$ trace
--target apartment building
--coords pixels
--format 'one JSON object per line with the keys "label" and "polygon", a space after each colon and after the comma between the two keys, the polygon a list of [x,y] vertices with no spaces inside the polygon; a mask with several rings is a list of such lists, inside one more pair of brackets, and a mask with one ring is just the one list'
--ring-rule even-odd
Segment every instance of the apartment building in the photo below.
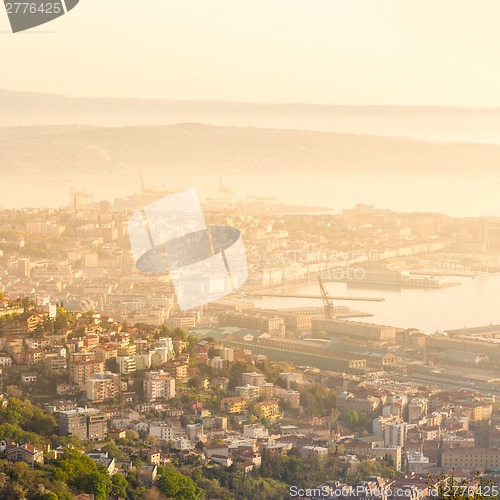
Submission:
{"label": "apartment building", "polygon": [[257,417],[271,419],[280,418],[281,414],[277,400],[270,400],[268,401],[260,402],[255,405],[254,410]]}
{"label": "apartment building", "polygon": [[62,356],[55,356],[53,357],[47,357],[45,360],[45,368],[46,372],[50,374],[58,372],[65,372],[67,368],[67,359]]}
{"label": "apartment building", "polygon": [[125,375],[133,373],[137,370],[136,356],[117,356],[116,360],[118,364],[120,373]]}
{"label": "apartment building", "polygon": [[115,398],[120,394],[120,375],[108,371],[104,372],[93,373],[87,381],[86,389],[87,399],[93,402],[101,402]]}
{"label": "apartment building", "polygon": [[170,374],[170,376],[174,377],[178,384],[185,384],[188,380],[188,363],[181,361],[170,361],[164,367],[166,371]]}
{"label": "apartment building", "polygon": [[249,385],[258,386],[262,385],[266,382],[264,374],[256,372],[245,372],[242,376],[242,381],[243,385]]}
{"label": "apartment building", "polygon": [[256,400],[260,397],[260,390],[259,386],[255,386],[247,384],[248,385],[234,387],[236,394],[247,401]]}
{"label": "apartment building", "polygon": [[94,441],[100,441],[106,438],[107,432],[107,418],[100,410],[93,408],[77,408],[75,409],[58,413],[61,435],[65,435],[76,436],[83,440]]}
{"label": "apartment building", "polygon": [[70,366],[70,381],[74,384],[78,386],[83,390],[85,389],[87,381],[91,376],[92,374],[104,371],[104,363],[102,362],[91,360],[83,360],[74,362]]}
{"label": "apartment building", "polygon": [[164,422],[151,422],[149,426],[149,434],[161,440],[167,441],[171,441],[185,434],[183,430],[180,426],[175,426],[168,424]]}
{"label": "apartment building", "polygon": [[373,414],[380,406],[381,403],[379,398],[373,396],[359,397],[349,393],[345,392],[336,396],[336,406],[339,411],[341,416],[345,416],[353,411],[360,413],[365,413],[369,415]]}
{"label": "apartment building", "polygon": [[285,404],[287,404],[290,408],[297,409],[300,407],[300,392],[292,390],[288,390],[290,391],[286,391],[283,395],[283,400]]}
{"label": "apartment building", "polygon": [[225,413],[230,414],[237,414],[245,412],[247,408],[247,402],[243,398],[239,397],[230,397],[226,398],[222,398],[221,405]]}
{"label": "apartment building", "polygon": [[143,382],[145,397],[147,401],[155,401],[159,399],[169,399],[175,397],[176,391],[176,379],[169,373],[162,370],[147,373],[146,377]]}

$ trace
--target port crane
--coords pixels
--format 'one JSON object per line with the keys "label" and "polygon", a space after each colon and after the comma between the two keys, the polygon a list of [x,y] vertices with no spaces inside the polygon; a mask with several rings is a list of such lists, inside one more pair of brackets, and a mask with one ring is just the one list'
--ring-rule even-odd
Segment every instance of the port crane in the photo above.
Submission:
{"label": "port crane", "polygon": [[222,179],[222,177],[220,177],[219,182],[219,201],[225,202],[230,204],[232,200],[232,196],[234,193],[230,188],[223,184]]}
{"label": "port crane", "polygon": [[321,277],[318,277],[319,287],[320,285],[321,296],[324,306],[324,314],[327,319],[335,319],[333,299],[330,296],[328,291]]}

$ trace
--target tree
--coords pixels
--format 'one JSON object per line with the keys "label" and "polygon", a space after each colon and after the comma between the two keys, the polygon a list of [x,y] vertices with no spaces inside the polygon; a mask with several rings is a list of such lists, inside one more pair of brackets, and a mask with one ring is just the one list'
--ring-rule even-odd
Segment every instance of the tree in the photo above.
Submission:
{"label": "tree", "polygon": [[125,460],[128,458],[126,453],[123,452],[114,442],[110,442],[110,443],[105,444],[102,448],[103,451],[107,452],[109,457],[118,460]]}
{"label": "tree", "polygon": [[112,484],[107,472],[102,466],[98,466],[95,462],[84,454],[73,450],[66,450],[61,459],[55,461],[50,468],[55,479],[66,483],[70,486],[78,490],[88,493],[94,494],[96,500],[107,500]]}
{"label": "tree", "polygon": [[119,373],[119,366],[117,361],[116,358],[110,358],[105,361],[105,369],[114,373]]}
{"label": "tree", "polygon": [[161,493],[165,494],[169,498],[188,500],[198,500],[203,498],[203,493],[196,485],[191,478],[182,474],[173,466],[170,464],[165,467],[160,467],[158,473],[157,486]]}
{"label": "tree", "polygon": [[346,415],[345,420],[346,425],[350,428],[356,427],[359,422],[359,416],[356,410],[353,411]]}
{"label": "tree", "polygon": [[63,330],[69,328],[70,322],[72,318],[71,314],[63,307],[62,306],[56,309],[56,317],[54,322],[54,326],[55,330]]}
{"label": "tree", "polygon": [[49,491],[49,492],[40,493],[37,497],[37,500],[57,500],[59,499],[58,495],[54,493]]}
{"label": "tree", "polygon": [[313,384],[307,387],[302,387],[299,389],[300,393],[301,403],[309,415],[320,416],[325,416],[330,415],[331,411],[335,408],[336,402],[336,392],[333,390],[321,384]]}
{"label": "tree", "polygon": [[126,429],[126,438],[130,440],[134,440],[134,441],[139,439],[139,435],[138,432],[132,429],[128,429],[127,431]]}
{"label": "tree", "polygon": [[156,437],[154,435],[148,434],[145,439],[144,441],[147,446],[155,446],[157,441]]}
{"label": "tree", "polygon": [[188,336],[186,332],[179,328],[176,328],[172,334],[173,337],[185,342],[186,341],[188,340]]}
{"label": "tree", "polygon": [[113,496],[114,495],[118,497],[127,498],[127,489],[129,485],[128,481],[126,479],[123,475],[117,473],[113,475],[111,479]]}

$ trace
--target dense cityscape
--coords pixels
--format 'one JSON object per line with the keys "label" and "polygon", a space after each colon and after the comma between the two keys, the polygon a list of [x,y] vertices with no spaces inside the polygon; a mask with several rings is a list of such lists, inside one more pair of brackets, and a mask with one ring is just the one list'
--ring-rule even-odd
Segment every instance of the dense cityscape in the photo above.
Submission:
{"label": "dense cityscape", "polygon": [[500,500],[500,41],[498,0],[432,0],[201,1],[4,0],[0,5],[1,78],[0,83],[0,500]]}
{"label": "dense cityscape", "polygon": [[[243,234],[250,273],[246,285],[231,296],[188,311],[180,311],[170,278],[137,272],[130,254],[127,231],[131,213],[161,194],[143,183],[140,192],[125,199],[95,202],[87,191],[72,191],[67,209],[1,210],[0,215],[0,351],[2,402],[0,417],[2,496],[15,491],[18,498],[162,498],[300,498],[395,497],[426,498],[442,486],[441,474],[451,474],[474,492],[498,482],[500,471],[500,404],[495,400],[500,388],[499,324],[432,332],[372,323],[362,304],[381,301],[384,289],[422,288],[443,290],[463,286],[456,277],[481,280],[500,271],[500,218],[454,218],[435,213],[399,213],[362,204],[336,215],[311,207],[296,207],[257,197],[237,202],[221,179],[218,198],[202,203],[208,224],[235,225]],[[333,281],[361,287],[362,295],[335,297],[327,290]],[[314,300],[316,305],[273,308],[261,302],[267,298]],[[300,291],[314,284],[315,294]]]}

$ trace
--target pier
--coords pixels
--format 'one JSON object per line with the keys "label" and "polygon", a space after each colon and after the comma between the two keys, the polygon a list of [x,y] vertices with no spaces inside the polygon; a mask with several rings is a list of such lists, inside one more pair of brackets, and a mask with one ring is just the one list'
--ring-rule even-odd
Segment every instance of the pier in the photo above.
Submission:
{"label": "pier", "polygon": [[[323,296],[319,295],[312,295],[293,293],[284,293],[254,292],[245,294],[246,296],[251,297],[268,297],[291,298],[312,299],[316,299],[321,300]],[[352,296],[332,296],[331,298],[334,300],[357,301],[364,301],[381,302],[386,299],[380,297]]]}

